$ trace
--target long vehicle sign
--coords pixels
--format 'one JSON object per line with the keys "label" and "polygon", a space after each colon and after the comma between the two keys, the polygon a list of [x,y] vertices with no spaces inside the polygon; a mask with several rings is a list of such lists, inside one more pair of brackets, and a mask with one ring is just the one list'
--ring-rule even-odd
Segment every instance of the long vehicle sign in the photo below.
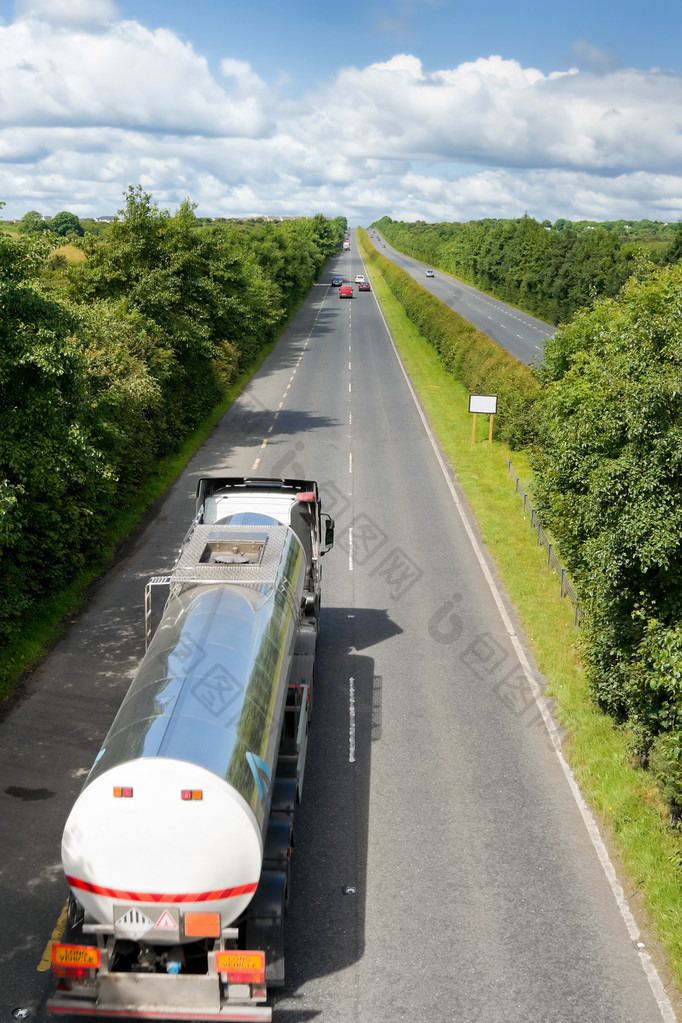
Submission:
{"label": "long vehicle sign", "polygon": [[248,983],[263,984],[265,979],[265,954],[261,951],[217,951],[215,955],[215,964],[217,972],[225,974],[229,983]]}
{"label": "long vehicle sign", "polygon": [[80,967],[100,968],[100,951],[97,947],[56,944],[52,946],[52,966],[71,967]]}

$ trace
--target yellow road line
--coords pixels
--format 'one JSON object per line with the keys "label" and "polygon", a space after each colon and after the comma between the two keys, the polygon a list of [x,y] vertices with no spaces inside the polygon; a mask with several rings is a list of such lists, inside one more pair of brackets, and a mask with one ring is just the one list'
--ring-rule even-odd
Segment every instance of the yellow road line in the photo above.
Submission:
{"label": "yellow road line", "polygon": [[46,946],[41,960],[37,968],[37,972],[46,972],[51,969],[52,963],[52,948],[54,944],[63,940],[67,919],[68,899],[62,910],[56,925]]}

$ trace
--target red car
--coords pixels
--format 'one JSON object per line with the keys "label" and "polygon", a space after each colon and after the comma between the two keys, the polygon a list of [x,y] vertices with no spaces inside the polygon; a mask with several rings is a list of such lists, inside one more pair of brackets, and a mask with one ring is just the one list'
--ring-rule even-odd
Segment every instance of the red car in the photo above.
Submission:
{"label": "red car", "polygon": [[370,291],[371,289],[369,282],[361,282],[358,286],[358,291]]}
{"label": "red car", "polygon": [[344,285],[339,288],[339,298],[353,298],[353,290],[352,286],[348,285]]}

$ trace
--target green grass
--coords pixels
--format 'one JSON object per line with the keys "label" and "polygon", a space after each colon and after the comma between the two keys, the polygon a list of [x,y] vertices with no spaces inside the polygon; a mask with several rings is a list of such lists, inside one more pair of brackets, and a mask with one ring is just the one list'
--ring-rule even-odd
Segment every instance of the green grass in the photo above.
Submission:
{"label": "green grass", "polygon": [[[653,955],[664,980],[682,988],[682,843],[680,833],[669,828],[669,814],[652,776],[633,763],[628,751],[630,736],[603,714],[591,699],[581,660],[581,636],[574,624],[574,608],[567,598],[561,598],[558,574],[547,568],[547,552],[538,542],[506,464],[509,459],[527,491],[533,475],[524,452],[513,451],[495,440],[488,442],[489,418],[477,415],[476,441],[472,444],[472,417],[468,410],[468,392],[443,367],[433,347],[420,336],[374,266],[371,283],[392,332],[399,351],[435,433],[454,470],[504,586],[516,608],[536,664],[547,682],[546,695],[553,699],[555,715],[564,730],[564,753],[583,793],[597,819],[649,951]],[[669,989],[671,1000],[680,1008],[679,995]]]}

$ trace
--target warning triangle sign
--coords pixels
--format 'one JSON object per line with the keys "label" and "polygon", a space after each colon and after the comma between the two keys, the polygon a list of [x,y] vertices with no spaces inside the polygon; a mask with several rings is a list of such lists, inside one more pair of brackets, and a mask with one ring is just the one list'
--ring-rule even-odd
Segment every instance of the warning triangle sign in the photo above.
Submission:
{"label": "warning triangle sign", "polygon": [[166,909],[155,925],[156,929],[167,930],[178,930],[178,923]]}

